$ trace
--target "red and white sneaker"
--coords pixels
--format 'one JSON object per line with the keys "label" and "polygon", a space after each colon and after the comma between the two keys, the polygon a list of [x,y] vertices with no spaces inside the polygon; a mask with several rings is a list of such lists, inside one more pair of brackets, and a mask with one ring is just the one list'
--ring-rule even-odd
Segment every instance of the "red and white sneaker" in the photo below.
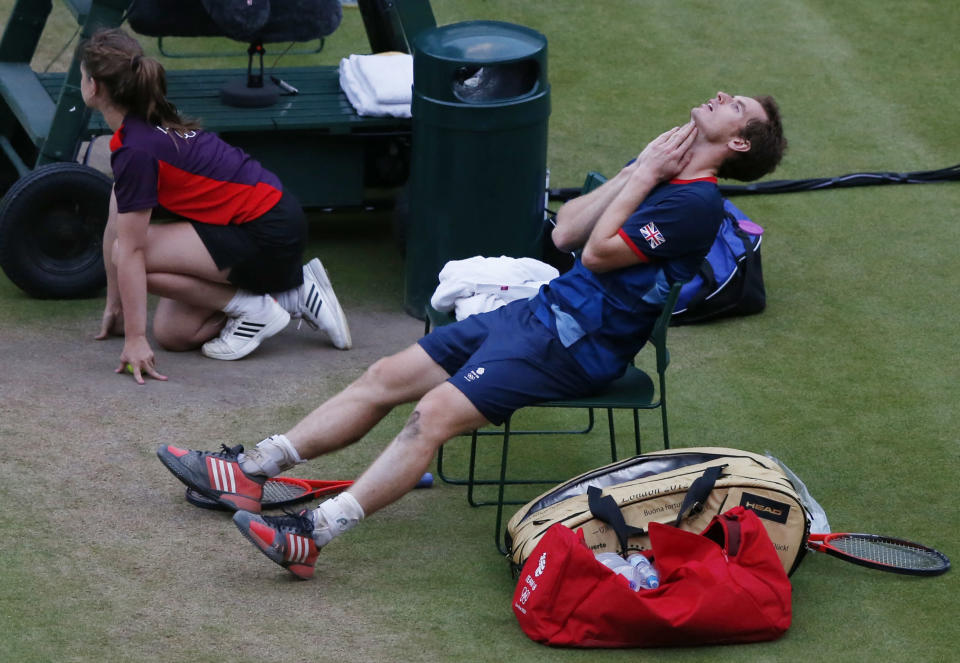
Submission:
{"label": "red and white sneaker", "polygon": [[321,548],[317,546],[313,538],[314,524],[306,509],[297,514],[289,514],[282,516],[264,516],[246,511],[237,511],[233,517],[233,521],[243,535],[270,559],[300,579],[311,579],[314,573],[315,564]]}
{"label": "red and white sneaker", "polygon": [[184,484],[198,493],[234,510],[244,510],[258,513],[261,509],[262,488],[268,477],[247,474],[239,467],[238,456],[244,450],[240,444],[230,448],[223,444],[221,452],[192,451],[165,444],[156,451],[161,462]]}

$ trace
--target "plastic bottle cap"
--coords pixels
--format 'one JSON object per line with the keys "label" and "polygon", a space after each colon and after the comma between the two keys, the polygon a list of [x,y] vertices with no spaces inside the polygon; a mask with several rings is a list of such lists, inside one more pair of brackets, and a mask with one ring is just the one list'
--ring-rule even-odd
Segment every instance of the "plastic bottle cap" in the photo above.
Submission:
{"label": "plastic bottle cap", "polygon": [[738,219],[737,223],[741,230],[748,234],[755,235],[762,235],[764,231],[763,227],[747,219]]}

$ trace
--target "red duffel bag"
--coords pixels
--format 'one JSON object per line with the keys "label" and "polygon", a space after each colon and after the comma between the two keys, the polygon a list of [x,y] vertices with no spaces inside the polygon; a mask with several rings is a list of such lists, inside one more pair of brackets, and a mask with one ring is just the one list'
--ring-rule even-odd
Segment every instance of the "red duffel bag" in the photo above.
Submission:
{"label": "red duffel bag", "polygon": [[596,647],[642,647],[752,642],[776,639],[788,629],[791,621],[791,586],[776,551],[756,514],[740,506],[716,516],[700,535],[658,523],[651,523],[649,533],[655,565],[660,575],[660,587],[634,592],[624,579],[596,560],[593,552],[583,543],[582,535],[557,523],[550,529],[524,564],[513,599],[513,608],[522,629],[534,641],[557,646]]}

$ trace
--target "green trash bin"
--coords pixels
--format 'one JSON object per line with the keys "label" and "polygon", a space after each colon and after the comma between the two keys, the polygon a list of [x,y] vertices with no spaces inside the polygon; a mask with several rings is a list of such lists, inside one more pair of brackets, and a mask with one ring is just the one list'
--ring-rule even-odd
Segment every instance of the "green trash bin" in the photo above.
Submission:
{"label": "green trash bin", "polygon": [[546,37],[527,27],[495,21],[471,21],[432,28],[419,34],[414,41],[414,74],[412,108],[412,155],[408,194],[409,213],[406,222],[405,311],[422,320],[425,307],[438,283],[438,273],[447,261],[477,256],[542,257],[548,119],[550,111]]}

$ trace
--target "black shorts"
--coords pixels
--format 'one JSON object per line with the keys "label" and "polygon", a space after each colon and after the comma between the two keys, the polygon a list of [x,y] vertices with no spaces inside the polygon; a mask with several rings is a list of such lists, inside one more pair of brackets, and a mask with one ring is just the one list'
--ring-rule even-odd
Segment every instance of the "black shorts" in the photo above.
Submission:
{"label": "black shorts", "polygon": [[285,192],[279,202],[266,213],[246,223],[223,226],[190,221],[219,269],[230,269],[227,280],[238,287],[258,293],[277,293],[302,285],[302,265],[307,236],[306,219],[300,204],[292,194]]}

